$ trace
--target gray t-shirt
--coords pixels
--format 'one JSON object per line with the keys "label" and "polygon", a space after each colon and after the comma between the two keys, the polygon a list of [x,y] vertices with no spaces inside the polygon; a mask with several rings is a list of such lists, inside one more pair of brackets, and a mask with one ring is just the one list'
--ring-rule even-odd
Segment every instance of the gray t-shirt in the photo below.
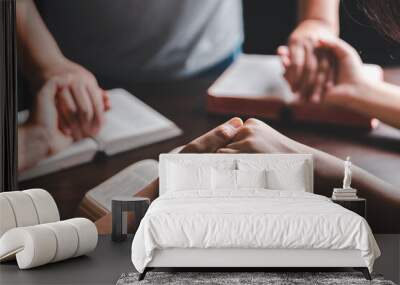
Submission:
{"label": "gray t-shirt", "polygon": [[118,78],[128,80],[137,80],[161,78],[165,79],[189,76],[212,66],[222,60],[239,47],[243,40],[242,15],[241,0],[57,0],[37,0],[37,4],[40,12],[51,33],[55,38],[63,52],[68,58],[81,64],[102,78]]}

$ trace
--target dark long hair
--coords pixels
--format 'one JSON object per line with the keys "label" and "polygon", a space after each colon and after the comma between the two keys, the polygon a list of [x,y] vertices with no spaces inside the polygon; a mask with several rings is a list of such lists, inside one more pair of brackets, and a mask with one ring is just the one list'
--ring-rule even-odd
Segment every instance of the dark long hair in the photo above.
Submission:
{"label": "dark long hair", "polygon": [[372,22],[377,30],[396,42],[400,42],[400,0],[359,0],[359,5],[361,9],[365,12],[367,16]]}

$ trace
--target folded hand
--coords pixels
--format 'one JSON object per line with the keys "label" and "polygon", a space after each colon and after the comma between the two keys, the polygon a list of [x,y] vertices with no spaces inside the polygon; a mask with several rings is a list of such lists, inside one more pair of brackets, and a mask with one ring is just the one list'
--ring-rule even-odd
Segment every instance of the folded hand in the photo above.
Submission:
{"label": "folded hand", "polygon": [[58,88],[56,96],[57,110],[60,114],[60,120],[59,125],[60,129],[64,134],[72,136],[76,140],[95,135],[99,132],[104,123],[104,112],[110,107],[107,94],[104,90],[99,87],[96,79],[93,74],[81,66],[69,61],[67,61],[56,66],[46,73],[45,78],[45,82],[55,78],[58,82]]}
{"label": "folded hand", "polygon": [[335,37],[333,31],[325,24],[320,21],[314,20],[308,20],[302,22],[293,32],[289,38],[287,46],[280,46],[277,51],[282,61],[285,70],[284,75],[294,93],[298,93],[302,99],[309,100],[318,100],[320,96],[324,93],[324,89],[328,82],[333,80],[334,68],[331,54],[317,48],[318,41],[322,38]]}
{"label": "folded hand", "polygon": [[231,143],[230,143],[225,146],[218,149],[216,153],[295,153],[299,151],[299,143],[285,136],[263,122],[256,119],[248,119],[244,124],[237,132]]}

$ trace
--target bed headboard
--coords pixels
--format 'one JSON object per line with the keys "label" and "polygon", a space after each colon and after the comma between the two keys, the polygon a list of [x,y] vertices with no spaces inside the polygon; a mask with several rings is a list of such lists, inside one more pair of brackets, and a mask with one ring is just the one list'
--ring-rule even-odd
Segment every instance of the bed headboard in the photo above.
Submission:
{"label": "bed headboard", "polygon": [[303,184],[298,186],[303,187],[306,192],[313,193],[313,159],[311,154],[161,154],[159,158],[159,191],[160,195],[164,194],[167,190],[168,178],[167,172],[168,168],[171,163],[179,164],[189,166],[208,166],[221,168],[221,166],[225,166],[226,169],[238,169],[238,165],[243,165],[247,167],[258,166],[273,169],[283,169],[283,172],[290,167],[301,164],[304,168],[305,176]]}

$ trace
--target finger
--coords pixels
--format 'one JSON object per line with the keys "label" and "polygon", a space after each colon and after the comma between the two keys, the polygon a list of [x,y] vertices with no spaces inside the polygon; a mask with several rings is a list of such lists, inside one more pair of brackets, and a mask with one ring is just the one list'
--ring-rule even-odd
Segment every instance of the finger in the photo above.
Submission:
{"label": "finger", "polygon": [[236,117],[231,119],[227,122],[217,127],[200,137],[194,140],[188,144],[182,149],[181,153],[206,153],[213,152],[229,143],[243,124],[242,120]]}
{"label": "finger", "polygon": [[68,88],[64,88],[59,95],[59,105],[61,113],[61,115],[68,126],[71,132],[72,137],[76,140],[80,140],[83,136],[80,126],[80,123],[78,117],[77,111],[77,107],[70,91]]}
{"label": "finger", "polygon": [[338,38],[324,38],[326,39],[321,39],[318,41],[318,45],[320,48],[324,48],[328,49],[333,52],[338,59],[338,60],[342,60],[347,58],[351,58],[360,62],[361,60],[354,48],[346,42]]}
{"label": "finger", "polygon": [[78,116],[80,124],[80,127],[84,135],[89,135],[90,123],[92,122],[94,113],[92,104],[90,98],[90,96],[84,84],[75,84],[73,85],[72,86],[72,90],[73,98],[77,106],[78,110]]}
{"label": "finger", "polygon": [[239,141],[228,144],[225,148],[235,150],[238,152],[243,153],[253,153],[255,152],[255,148],[250,145],[250,141],[245,139],[241,140],[239,140]]}
{"label": "finger", "polygon": [[289,84],[290,83],[288,79],[288,70],[291,64],[289,55],[289,51],[287,46],[279,46],[277,50],[277,54],[278,54],[280,58],[284,69],[283,74],[283,76]]}
{"label": "finger", "polygon": [[70,127],[68,123],[65,119],[63,115],[62,114],[61,107],[58,107],[59,112],[58,121],[58,128],[64,135],[68,136],[72,136],[72,132]]}
{"label": "finger", "polygon": [[320,102],[322,99],[323,94],[325,87],[326,82],[331,68],[329,65],[328,53],[324,52],[319,52],[319,62],[316,80],[315,83],[315,89],[311,98],[313,102]]}
{"label": "finger", "polygon": [[102,91],[103,103],[104,107],[104,111],[107,111],[111,109],[111,104],[109,95],[107,91],[103,90]]}
{"label": "finger", "polygon": [[75,106],[73,102],[72,101],[73,105],[69,106],[71,102],[65,102],[66,100],[62,97],[66,96],[64,94],[64,88],[59,88],[59,90],[57,91],[55,103],[58,114],[58,129],[65,135],[70,136],[72,135],[70,123],[68,119],[68,113],[70,109],[72,113]]}
{"label": "finger", "polygon": [[221,148],[216,151],[218,153],[230,154],[234,154],[239,153],[239,151],[234,149],[227,148],[225,147],[226,148]]}
{"label": "finger", "polygon": [[324,83],[322,84],[322,88],[320,97],[320,101],[323,101],[326,95],[328,88],[330,88],[334,86],[335,82],[336,78],[335,80],[336,70],[337,72],[335,61],[332,55],[328,55],[327,60],[328,64],[328,70],[326,73],[326,77]]}
{"label": "finger", "polygon": [[316,73],[318,66],[318,62],[315,53],[314,49],[311,43],[308,42],[304,44],[304,52],[305,56],[304,65],[302,72],[301,79],[299,84],[299,88],[300,94],[305,100],[309,100],[314,90],[315,85]]}
{"label": "finger", "polygon": [[303,64],[304,66],[304,49],[299,45],[295,44],[291,44],[290,46],[289,44],[290,57],[290,61],[291,63],[288,69],[288,75],[287,77],[290,84],[293,92],[297,92],[299,87],[299,83],[301,75]]}
{"label": "finger", "polygon": [[92,85],[88,85],[88,91],[91,102],[93,107],[94,113],[93,120],[92,122],[90,131],[91,135],[97,134],[104,122],[104,112],[105,108],[104,107],[102,91],[96,86]]}
{"label": "finger", "polygon": [[269,125],[268,125],[264,122],[258,119],[252,118],[250,118],[246,120],[244,124],[246,126],[252,125],[253,126],[258,126],[263,125],[263,127],[267,127],[270,128]]}
{"label": "finger", "polygon": [[315,84],[315,89],[310,99],[311,99],[312,102],[317,102],[315,103],[321,102],[323,95],[323,85],[325,80],[326,74],[322,72],[318,72]]}
{"label": "finger", "polygon": [[281,60],[283,66],[285,70],[284,72],[286,75],[287,70],[289,67],[291,63],[290,60],[288,47],[286,46],[279,46],[277,50],[277,54],[278,54]]}
{"label": "finger", "polygon": [[282,46],[284,45],[280,46],[277,49],[277,54],[280,56],[287,56],[288,58],[289,54],[289,50],[287,46]]}

